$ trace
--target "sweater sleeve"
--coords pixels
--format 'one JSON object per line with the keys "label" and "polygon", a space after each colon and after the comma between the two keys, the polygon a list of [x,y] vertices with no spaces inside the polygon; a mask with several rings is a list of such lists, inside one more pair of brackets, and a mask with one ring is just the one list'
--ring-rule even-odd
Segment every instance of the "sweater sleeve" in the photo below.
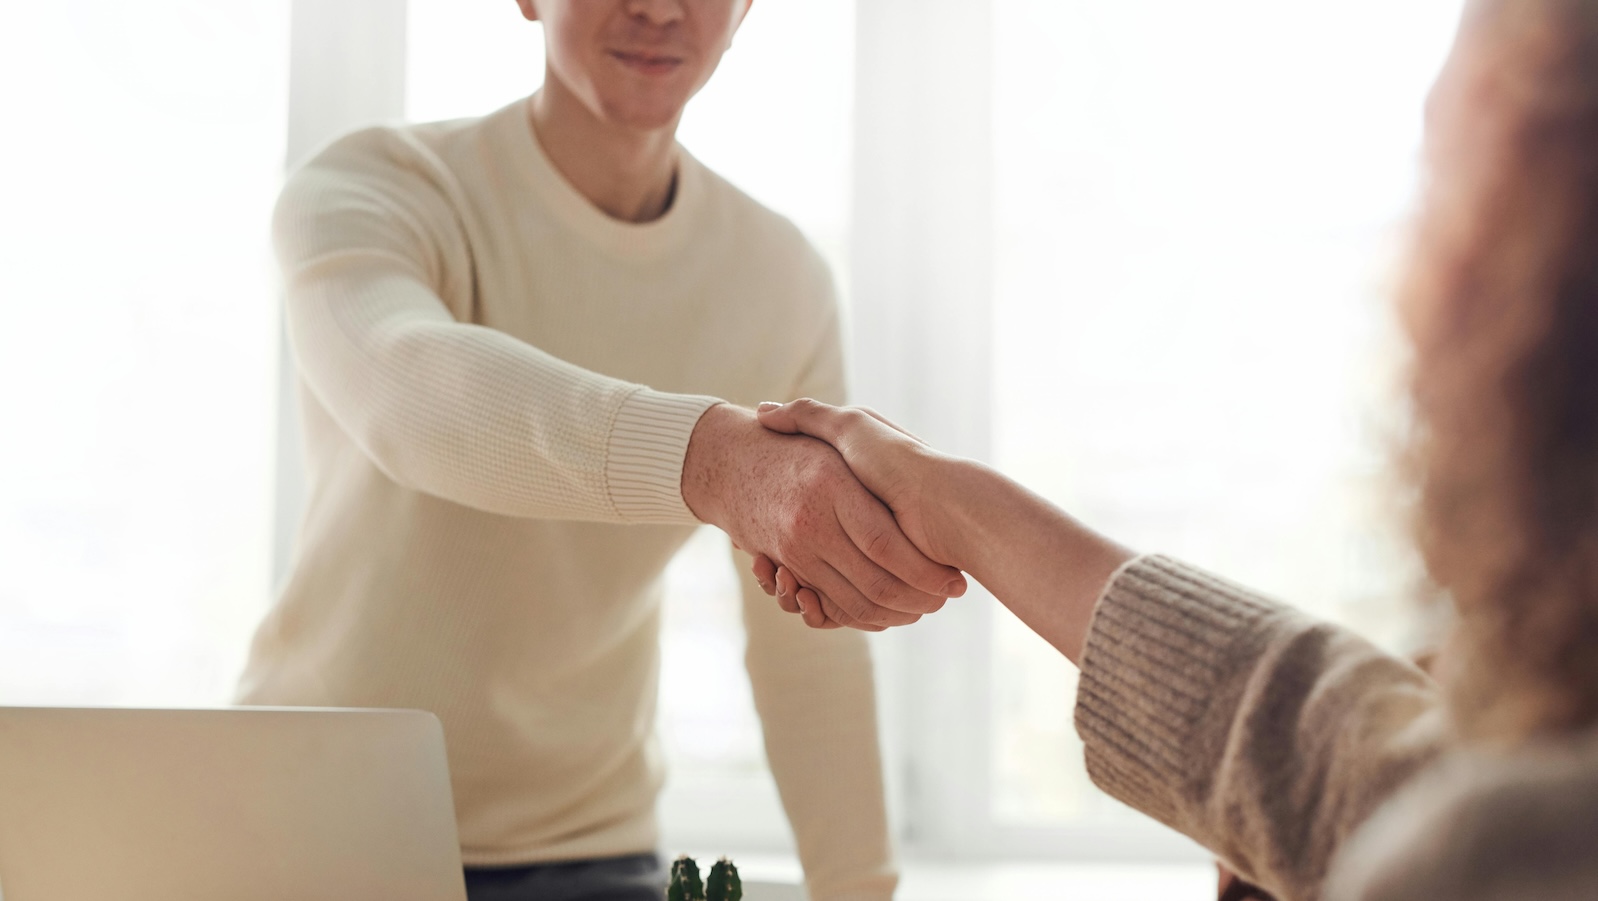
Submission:
{"label": "sweater sleeve", "polygon": [[1287,900],[1320,899],[1331,861],[1347,837],[1442,748],[1446,729],[1440,693],[1427,675],[1352,634],[1183,564],[1157,556],[1132,560],[1111,582],[1096,609],[1085,647],[1076,714],[1091,777],[1104,791],[1208,846],[1247,878]]}
{"label": "sweater sleeve", "polygon": [[288,330],[301,376],[319,403],[379,469],[401,485],[480,510],[504,515],[614,522],[696,523],[680,495],[681,469],[689,438],[701,414],[719,399],[663,393],[577,367],[499,331],[467,322],[468,311],[449,307],[442,296],[446,285],[456,297],[469,294],[471,254],[450,199],[452,181],[442,166],[400,132],[373,128],[331,145],[291,178],[280,197],[274,220],[274,241],[283,275]]}

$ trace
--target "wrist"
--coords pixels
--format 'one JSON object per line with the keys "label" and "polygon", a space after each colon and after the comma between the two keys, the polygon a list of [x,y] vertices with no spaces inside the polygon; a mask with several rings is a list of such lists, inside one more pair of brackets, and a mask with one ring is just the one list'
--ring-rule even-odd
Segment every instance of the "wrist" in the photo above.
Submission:
{"label": "wrist", "polygon": [[938,454],[944,462],[941,467],[933,466],[925,467],[926,476],[920,480],[924,492],[923,507],[928,512],[927,530],[941,562],[975,575],[983,564],[982,558],[986,546],[983,534],[988,507],[993,501],[997,473],[977,461]]}
{"label": "wrist", "polygon": [[934,477],[924,480],[930,492],[928,507],[941,513],[940,534],[949,563],[981,579],[981,572],[1008,565],[1007,554],[1018,526],[1048,537],[1051,550],[1065,557],[1091,564],[1093,571],[1117,569],[1133,553],[1082,523],[1049,501],[983,463],[958,458]]}
{"label": "wrist", "polygon": [[740,445],[741,432],[745,434],[750,426],[759,427],[753,413],[728,403],[720,403],[707,409],[695,424],[685,453],[681,480],[682,500],[697,518],[708,524],[720,525],[723,520],[722,488],[728,484],[731,473],[730,457]]}

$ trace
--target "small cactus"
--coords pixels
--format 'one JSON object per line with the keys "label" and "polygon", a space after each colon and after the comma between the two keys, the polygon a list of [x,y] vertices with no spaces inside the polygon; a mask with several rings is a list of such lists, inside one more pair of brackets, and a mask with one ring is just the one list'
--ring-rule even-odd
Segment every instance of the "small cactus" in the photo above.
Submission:
{"label": "small cactus", "polygon": [[671,869],[671,881],[666,894],[667,901],[706,901],[704,888],[696,862],[690,857],[685,855],[677,858]]}
{"label": "small cactus", "polygon": [[741,901],[743,894],[740,877],[735,866],[728,858],[723,857],[710,869],[706,883],[706,901]]}

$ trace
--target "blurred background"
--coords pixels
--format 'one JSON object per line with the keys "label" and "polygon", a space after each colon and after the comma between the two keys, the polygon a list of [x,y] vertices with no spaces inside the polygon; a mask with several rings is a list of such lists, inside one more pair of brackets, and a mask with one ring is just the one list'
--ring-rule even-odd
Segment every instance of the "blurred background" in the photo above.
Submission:
{"label": "blurred background", "polygon": [[[1404,421],[1396,390],[1403,363],[1386,300],[1419,179],[1422,104],[1459,18],[1461,0],[1348,0],[1332,5],[1239,0],[758,0],[718,76],[689,108],[680,139],[697,157],[800,225],[832,263],[849,310],[856,394],[948,449],[985,459],[1132,546],[1175,554],[1276,594],[1403,651],[1423,639],[1402,591],[1414,578],[1388,462]],[[480,116],[538,88],[543,36],[506,0],[26,1],[10,4],[0,39],[0,95],[9,123],[0,151],[0,277],[6,305],[0,351],[0,704],[224,704],[282,564],[301,489],[266,222],[285,169],[334,133],[365,122]],[[909,855],[951,862],[1168,862],[1198,886],[1197,850],[1097,793],[1082,771],[1071,716],[1075,671],[998,606],[976,593],[920,626],[876,638],[895,826]],[[765,855],[780,868],[790,847],[744,677],[734,577],[721,535],[704,529],[670,570],[660,727],[673,769],[662,811],[669,847]]]}

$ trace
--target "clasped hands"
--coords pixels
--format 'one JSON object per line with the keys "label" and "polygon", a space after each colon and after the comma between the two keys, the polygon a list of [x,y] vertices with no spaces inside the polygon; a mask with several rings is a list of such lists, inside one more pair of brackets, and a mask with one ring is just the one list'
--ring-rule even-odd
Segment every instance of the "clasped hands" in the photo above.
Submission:
{"label": "clasped hands", "polygon": [[923,466],[941,454],[872,411],[859,408],[837,408],[806,399],[783,405],[762,404],[758,414],[726,404],[710,409],[695,428],[684,465],[683,497],[697,517],[726,531],[736,546],[754,555],[754,573],[765,592],[776,596],[780,607],[816,628],[850,627],[870,631],[912,623],[966,591],[966,580],[959,570],[937,561],[948,560],[947,543],[925,514]]}

